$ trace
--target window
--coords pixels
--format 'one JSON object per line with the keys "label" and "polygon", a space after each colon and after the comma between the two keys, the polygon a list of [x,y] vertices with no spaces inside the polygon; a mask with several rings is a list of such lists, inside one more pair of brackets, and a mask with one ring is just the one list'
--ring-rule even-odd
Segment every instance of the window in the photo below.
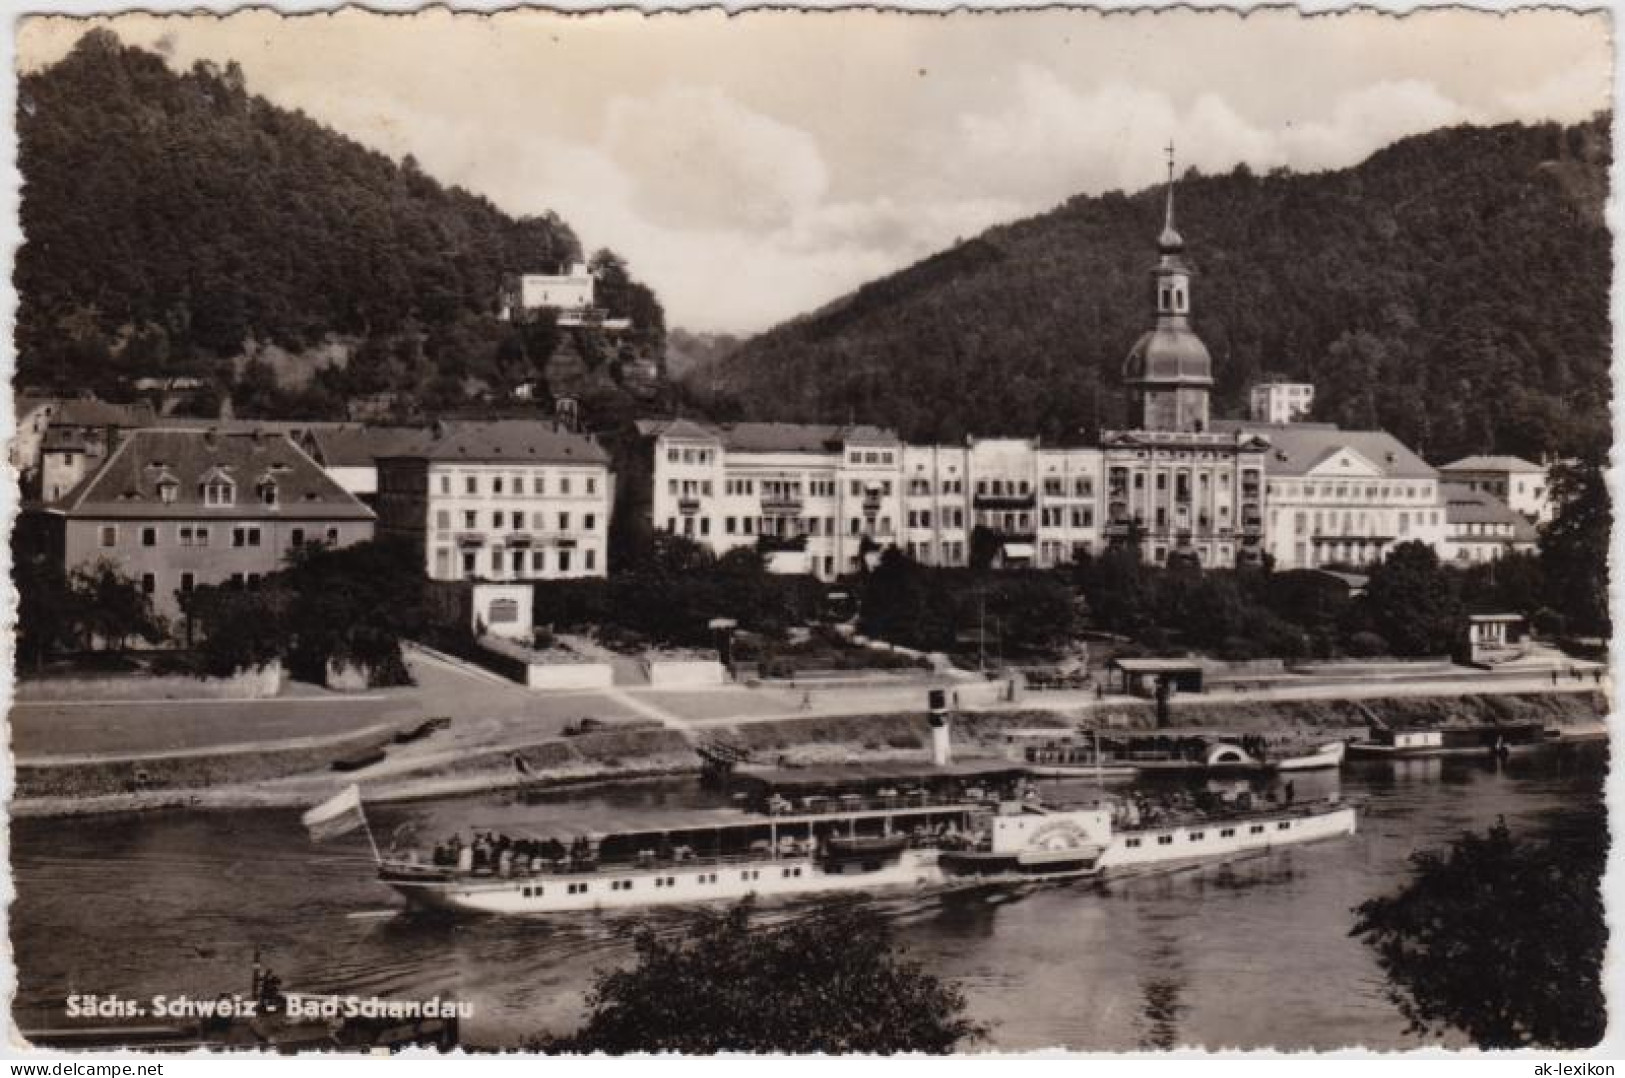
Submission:
{"label": "window", "polygon": [[1291,821],[1281,821],[1276,824],[1278,830],[1288,830],[1291,826]]}
{"label": "window", "polygon": [[277,507],[279,500],[279,491],[277,483],[273,479],[267,478],[259,482],[258,491],[262,504],[269,507]]}
{"label": "window", "polygon": [[179,483],[172,478],[166,478],[158,484],[158,490],[160,501],[166,504],[172,504],[177,500]]}
{"label": "window", "polygon": [[567,550],[560,550],[558,558],[560,573],[569,573],[571,566],[571,552]]}
{"label": "window", "polygon": [[1265,830],[1264,826],[1259,824],[1250,825],[1249,832],[1251,834],[1262,834]]}
{"label": "window", "polygon": [[141,579],[141,588],[143,593],[148,596],[152,596],[156,590],[156,576],[152,573],[143,573]]}
{"label": "window", "polygon": [[437,530],[449,530],[450,526],[450,518],[448,510],[441,509],[436,511],[436,526]]}
{"label": "window", "polygon": [[291,545],[295,547],[303,545],[305,537],[303,529],[296,528],[291,530]]}
{"label": "window", "polygon": [[[596,478],[592,476],[585,477],[585,487],[586,493],[591,494],[596,493]],[[706,485],[708,494],[710,493],[709,486],[709,480]]]}
{"label": "window", "polygon": [[1126,848],[1140,848],[1142,841],[1139,837],[1134,837],[1126,839],[1125,844]]}
{"label": "window", "polygon": [[1197,842],[1202,841],[1205,837],[1205,832],[1201,831],[1196,831],[1188,833],[1188,841],[1193,842]]}
{"label": "window", "polygon": [[570,514],[567,512],[560,512],[558,515],[558,529],[561,531],[568,531],[570,528]]}
{"label": "window", "polygon": [[1219,833],[1219,838],[1225,838],[1234,837],[1235,833],[1235,828],[1222,828]]}
{"label": "window", "polygon": [[584,566],[587,571],[591,571],[595,570],[596,550],[589,549],[584,552]]}
{"label": "window", "polygon": [[534,550],[531,556],[531,567],[533,572],[538,573],[544,572],[546,565],[545,552],[541,550]]}
{"label": "window", "polygon": [[261,529],[257,526],[242,526],[233,528],[233,546],[238,548],[249,547],[259,547],[261,543]]}
{"label": "window", "polygon": [[493,573],[500,573],[502,568],[502,551],[498,550],[491,550],[489,558],[490,564],[490,568]]}
{"label": "window", "polygon": [[449,475],[440,475],[440,494],[447,495],[451,494],[451,480]]}
{"label": "window", "polygon": [[477,527],[477,513],[473,510],[465,510],[463,516],[464,529],[473,529]]}
{"label": "window", "polygon": [[157,544],[157,528],[148,526],[141,529],[141,545],[144,547],[155,547]]}
{"label": "window", "polygon": [[584,515],[582,528],[586,531],[591,531],[595,530],[596,520],[595,514],[589,514]]}
{"label": "window", "polygon": [[470,475],[465,477],[465,493],[470,494],[479,494],[478,480],[477,476]]}
{"label": "window", "polygon": [[202,482],[201,489],[202,499],[205,505],[213,507],[234,505],[234,486],[230,480],[218,474]]}
{"label": "window", "polygon": [[492,483],[492,494],[502,494],[504,491],[504,481],[501,475],[493,477]]}
{"label": "window", "polygon": [[195,574],[190,572],[183,572],[180,578],[180,591],[184,593],[191,592],[195,586]]}
{"label": "window", "polygon": [[1173,842],[1173,835],[1162,835],[1158,837],[1158,845],[1171,845]]}
{"label": "window", "polygon": [[567,495],[571,494],[571,477],[567,476],[562,476],[560,480],[560,495]]}
{"label": "window", "polygon": [[336,546],[339,542],[339,530],[336,528],[329,528],[326,533],[326,542],[330,545]]}
{"label": "window", "polygon": [[498,510],[492,512],[492,523],[493,529],[498,530],[502,529],[505,525],[506,515],[503,511]]}

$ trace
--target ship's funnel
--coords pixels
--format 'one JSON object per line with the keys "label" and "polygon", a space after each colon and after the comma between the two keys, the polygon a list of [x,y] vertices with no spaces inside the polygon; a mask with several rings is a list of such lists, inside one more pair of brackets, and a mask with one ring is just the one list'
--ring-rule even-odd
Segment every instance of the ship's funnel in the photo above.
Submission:
{"label": "ship's funnel", "polygon": [[932,754],[933,765],[944,766],[951,763],[952,758],[950,725],[946,691],[942,689],[930,689],[929,694],[929,705],[928,720],[931,732]]}

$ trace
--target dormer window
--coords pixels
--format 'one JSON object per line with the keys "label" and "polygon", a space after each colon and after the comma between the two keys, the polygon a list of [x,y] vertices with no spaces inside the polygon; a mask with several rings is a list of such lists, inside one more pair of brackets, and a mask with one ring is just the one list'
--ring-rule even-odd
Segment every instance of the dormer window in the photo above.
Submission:
{"label": "dormer window", "polygon": [[274,479],[267,476],[261,479],[256,488],[261,503],[268,507],[276,507],[279,503],[279,492],[278,485]]}
{"label": "dormer window", "polygon": [[177,501],[178,495],[179,483],[173,476],[165,475],[157,482],[157,491],[161,502],[165,504],[172,504]]}
{"label": "dormer window", "polygon": [[235,484],[227,474],[218,467],[207,472],[199,483],[199,496],[205,507],[228,507],[235,504]]}

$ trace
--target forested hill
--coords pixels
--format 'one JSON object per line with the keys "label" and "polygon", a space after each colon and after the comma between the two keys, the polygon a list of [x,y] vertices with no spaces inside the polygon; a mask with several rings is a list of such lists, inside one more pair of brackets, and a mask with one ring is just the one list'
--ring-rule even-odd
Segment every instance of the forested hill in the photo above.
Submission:
{"label": "forested hill", "polygon": [[[180,74],[157,55],[124,45],[108,30],[88,32],[63,61],[20,78],[17,115],[24,237],[15,273],[20,299],[17,344],[23,383],[116,390],[119,378],[179,373],[218,376],[249,344],[298,353],[336,335],[361,362],[347,379],[337,368],[328,372],[325,400],[383,391],[441,390],[455,406],[458,386],[534,378],[517,333],[494,320],[500,279],[505,272],[550,272],[583,256],[578,236],[554,214],[515,219],[478,195],[434,181],[409,157],[401,163],[249,92],[237,63],[200,63]],[[644,347],[657,348],[665,330],[658,302],[612,254],[599,252],[612,277],[599,298],[637,320]]]}
{"label": "forested hill", "polygon": [[[1194,324],[1215,357],[1215,415],[1240,415],[1248,384],[1269,373],[1316,383],[1320,417],[1355,426],[1383,426],[1434,459],[1490,450],[1537,456],[1607,430],[1610,250],[1603,215],[1610,148],[1606,116],[1585,124],[1446,129],[1407,139],[1346,170],[1313,174],[1186,176],[1177,186],[1177,219],[1198,274],[1193,287]],[[718,386],[744,413],[788,419],[863,420],[894,425],[909,438],[954,440],[968,433],[1071,437],[1122,421],[1121,364],[1150,318],[1148,280],[1163,205],[1159,189],[1074,198],[1054,211],[984,233],[747,342],[695,381]]]}

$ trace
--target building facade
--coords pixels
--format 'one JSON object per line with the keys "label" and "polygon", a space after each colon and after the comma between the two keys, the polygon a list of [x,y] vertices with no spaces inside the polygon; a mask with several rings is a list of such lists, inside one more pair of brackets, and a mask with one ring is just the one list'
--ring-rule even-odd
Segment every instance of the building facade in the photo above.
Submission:
{"label": "building facade", "polygon": [[92,398],[70,398],[59,401],[49,417],[40,444],[38,497],[43,501],[52,502],[62,498],[98,469],[130,430],[153,425],[155,418],[150,406],[143,404],[129,406],[110,403]]}
{"label": "building facade", "polygon": [[596,303],[596,276],[585,263],[574,263],[560,274],[522,274],[509,276],[503,284],[499,301],[499,315],[503,320],[522,321],[537,310],[555,311],[558,325],[568,327],[627,328],[627,319],[608,319]]}
{"label": "building facade", "polygon": [[373,537],[374,513],[332,481],[286,436],[268,432],[227,433],[159,428],[128,432],[96,471],[58,503],[41,509],[68,571],[107,560],[140,585],[160,615],[174,619],[180,612],[180,595],[202,585],[231,585],[251,588],[284,565],[290,552],[311,542],[343,547]]}
{"label": "building facade", "polygon": [[446,421],[425,432],[418,444],[377,459],[379,535],[408,539],[422,551],[426,573],[432,580],[496,582],[601,577],[607,574],[607,541],[614,486],[607,453],[594,439],[562,430],[550,421]]}
{"label": "building facade", "polygon": [[1171,163],[1164,226],[1158,239],[1159,259],[1150,272],[1154,325],[1135,343],[1123,367],[1137,429],[1102,432],[1102,448],[1106,511],[1105,536],[1112,545],[1137,546],[1144,561],[1160,564],[1182,559],[1212,568],[1257,562],[1263,553],[1265,440],[1245,431],[1214,432],[1209,417],[1209,395],[1213,382],[1210,352],[1191,327],[1193,271],[1184,258],[1184,241],[1174,225],[1172,167]]}
{"label": "building facade", "polygon": [[1253,385],[1249,392],[1249,418],[1254,422],[1272,424],[1294,423],[1307,418],[1311,412],[1314,396],[1314,387],[1311,383],[1266,382]]}
{"label": "building facade", "polygon": [[1344,431],[1331,424],[1257,425],[1221,422],[1218,426],[1265,441],[1266,508],[1264,548],[1277,569],[1312,569],[1333,566],[1363,567],[1380,561],[1397,544],[1417,539],[1445,555],[1445,507],[1439,496],[1438,473],[1391,435],[1381,431]]}
{"label": "building facade", "polygon": [[1439,470],[1445,481],[1489,494],[1531,521],[1542,523],[1550,520],[1555,508],[1550,494],[1547,468],[1514,456],[1471,456],[1441,466]]}
{"label": "building facade", "polygon": [[1441,492],[1446,508],[1446,536],[1440,559],[1459,564],[1492,562],[1513,553],[1533,553],[1537,548],[1538,537],[1535,527],[1528,518],[1485,490],[1454,483],[1441,483]]}
{"label": "building facade", "polygon": [[710,426],[687,420],[643,423],[652,456],[651,522],[656,529],[695,540],[720,554],[742,547],[758,547],[776,572],[807,572],[827,581],[858,571],[863,560],[894,546],[926,566],[962,567],[971,564],[975,535],[984,532],[993,564],[1004,567],[1059,566],[1097,551],[1101,542],[1099,449],[1049,448],[1032,439],[968,439],[965,445],[908,445],[878,428],[787,424],[734,424]]}

